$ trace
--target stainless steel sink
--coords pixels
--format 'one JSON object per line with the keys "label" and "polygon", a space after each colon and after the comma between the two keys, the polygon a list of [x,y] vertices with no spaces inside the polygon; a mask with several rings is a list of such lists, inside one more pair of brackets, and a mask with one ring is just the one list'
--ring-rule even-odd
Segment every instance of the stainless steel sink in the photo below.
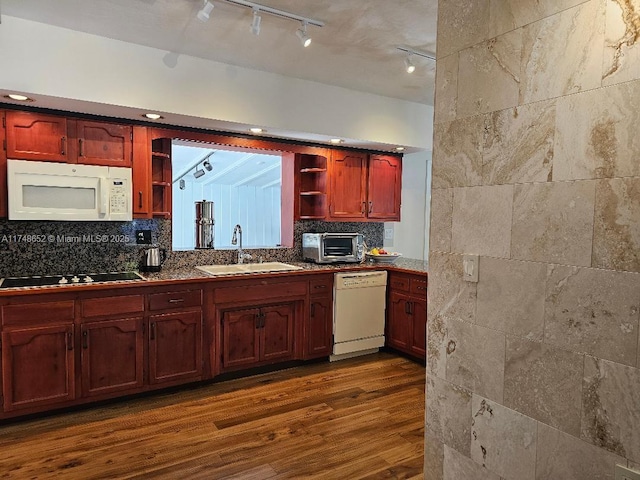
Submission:
{"label": "stainless steel sink", "polygon": [[216,276],[240,274],[259,273],[264,273],[284,271],[299,270],[303,268],[301,267],[279,262],[265,262],[263,263],[237,264],[227,265],[203,265],[194,267],[210,275]]}

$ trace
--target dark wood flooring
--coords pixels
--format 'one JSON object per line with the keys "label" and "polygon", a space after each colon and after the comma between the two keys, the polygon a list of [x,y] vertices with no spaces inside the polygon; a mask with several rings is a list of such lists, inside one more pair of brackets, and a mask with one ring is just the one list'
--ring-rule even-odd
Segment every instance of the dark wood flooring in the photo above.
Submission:
{"label": "dark wood flooring", "polygon": [[424,366],[386,352],[333,363],[321,363],[209,385],[200,388],[130,400],[93,408],[0,426],[0,478],[22,479],[256,479],[422,479],[424,418]]}

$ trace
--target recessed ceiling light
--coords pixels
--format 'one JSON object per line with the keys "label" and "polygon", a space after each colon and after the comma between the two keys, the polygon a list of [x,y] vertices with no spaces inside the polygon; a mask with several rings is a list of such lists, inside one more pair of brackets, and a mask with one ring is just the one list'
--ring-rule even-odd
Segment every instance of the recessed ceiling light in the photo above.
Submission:
{"label": "recessed ceiling light", "polygon": [[161,115],[156,113],[146,113],[141,116],[148,118],[146,119],[156,120],[165,118]]}
{"label": "recessed ceiling light", "polygon": [[394,149],[399,152],[400,152],[405,150],[405,147],[399,146]]}
{"label": "recessed ceiling light", "polygon": [[4,96],[7,98],[17,101],[35,101],[31,98],[23,95],[17,94],[9,94]]}
{"label": "recessed ceiling light", "polygon": [[343,142],[343,140],[338,138],[332,138],[334,139],[330,139],[330,143],[335,144],[339,144]]}
{"label": "recessed ceiling light", "polygon": [[251,128],[248,130],[252,133],[256,134],[260,133],[264,133],[265,131],[264,129],[255,127],[256,128]]}

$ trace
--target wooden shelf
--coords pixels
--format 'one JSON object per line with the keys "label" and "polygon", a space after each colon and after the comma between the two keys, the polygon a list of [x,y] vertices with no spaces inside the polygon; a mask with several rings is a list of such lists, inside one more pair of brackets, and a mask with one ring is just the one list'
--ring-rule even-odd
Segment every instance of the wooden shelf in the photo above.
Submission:
{"label": "wooden shelf", "polygon": [[327,190],[327,173],[328,161],[327,156],[323,155],[297,154],[296,157],[296,169],[297,175],[296,182],[296,218],[301,219],[314,220],[320,220],[326,218],[327,214],[327,202],[326,198]]}

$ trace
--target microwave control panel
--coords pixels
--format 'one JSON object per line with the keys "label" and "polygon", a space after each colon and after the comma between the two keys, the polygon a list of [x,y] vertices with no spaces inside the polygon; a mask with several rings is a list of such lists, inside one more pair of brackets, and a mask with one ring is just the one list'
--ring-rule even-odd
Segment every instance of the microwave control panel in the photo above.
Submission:
{"label": "microwave control panel", "polygon": [[127,213],[128,209],[127,200],[128,182],[124,179],[112,179],[110,187],[110,212],[115,214],[122,213]]}

